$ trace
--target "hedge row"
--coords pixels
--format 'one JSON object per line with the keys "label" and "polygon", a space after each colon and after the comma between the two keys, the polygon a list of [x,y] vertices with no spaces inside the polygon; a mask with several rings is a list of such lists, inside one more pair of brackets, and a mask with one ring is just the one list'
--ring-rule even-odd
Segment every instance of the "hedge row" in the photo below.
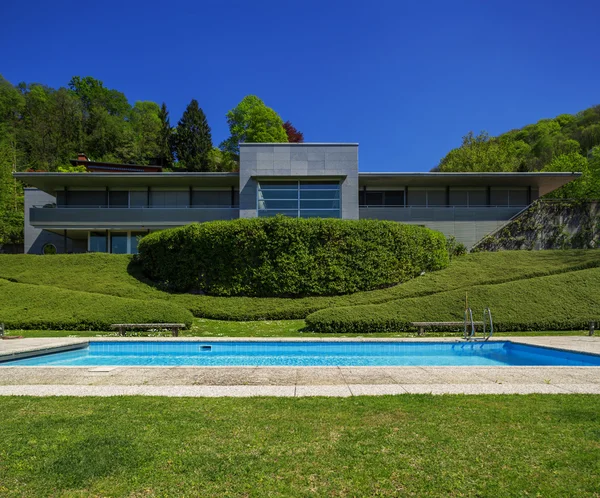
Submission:
{"label": "hedge row", "polygon": [[146,274],[167,289],[177,291],[198,290],[215,296],[242,296],[287,297],[344,294],[385,287],[408,280],[424,271],[435,271],[446,267],[450,263],[444,234],[422,227],[377,220],[298,219],[278,216],[271,218],[242,219],[195,224],[153,233],[143,238],[139,244],[139,259]]}
{"label": "hedge row", "polygon": [[[468,289],[469,304],[475,314],[474,319],[479,321],[484,307],[491,307],[496,331],[508,331],[581,330],[588,327],[589,321],[600,321],[600,268],[595,268],[495,285],[480,285]],[[416,330],[409,323],[417,321],[463,321],[465,290],[456,290],[422,297],[391,301],[383,304],[324,309],[309,315],[306,319],[308,327],[315,332],[334,333],[372,333]]]}
{"label": "hedge row", "polygon": [[21,284],[0,279],[0,294],[2,298],[0,305],[0,322],[4,322],[7,328],[12,329],[79,330],[110,330],[110,325],[116,323],[184,323],[188,326],[192,324],[193,317],[190,311],[178,305],[163,301],[150,301],[124,298],[62,289],[40,285]]}

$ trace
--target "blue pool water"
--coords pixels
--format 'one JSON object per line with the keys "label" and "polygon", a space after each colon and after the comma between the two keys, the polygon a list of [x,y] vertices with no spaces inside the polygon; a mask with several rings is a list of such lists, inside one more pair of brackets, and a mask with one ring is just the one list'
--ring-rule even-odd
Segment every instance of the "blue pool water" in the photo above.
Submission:
{"label": "blue pool water", "polygon": [[0,366],[500,366],[504,365],[523,366],[600,366],[600,356],[576,353],[499,341],[471,343],[459,342],[270,342],[174,342],[153,342],[149,341],[129,342],[91,342],[88,347],[68,352],[56,353],[0,363]]}

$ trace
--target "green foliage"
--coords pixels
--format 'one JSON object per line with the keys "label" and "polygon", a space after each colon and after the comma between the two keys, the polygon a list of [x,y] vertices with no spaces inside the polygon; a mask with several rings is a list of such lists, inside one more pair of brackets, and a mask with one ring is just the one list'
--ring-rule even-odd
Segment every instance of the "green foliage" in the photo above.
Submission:
{"label": "green foliage", "polygon": [[[190,326],[192,320],[191,313],[178,305],[162,301],[147,301],[62,289],[50,286],[15,283],[0,278],[0,294],[2,298],[1,318],[8,328],[19,329],[36,329],[109,330],[111,323],[185,323]],[[43,260],[53,259],[57,256],[38,257]]]}
{"label": "green foliage", "polygon": [[468,253],[466,246],[462,243],[458,242],[454,236],[449,236],[451,237],[447,237],[447,247],[450,259],[451,260],[457,257],[463,256]]}
{"label": "green foliage", "polygon": [[235,154],[239,154],[239,143],[246,142],[257,142],[261,143],[274,142],[288,142],[288,137],[283,125],[283,121],[274,110],[266,106],[262,100],[256,96],[252,95],[248,95],[233,109],[226,114],[230,130],[230,137],[220,144],[220,148],[225,151]]}
{"label": "green foliage", "polygon": [[139,244],[139,260],[148,276],[170,289],[178,291],[198,289],[211,295],[281,296],[332,295],[349,293],[388,286],[407,280],[424,271],[438,270],[449,265],[445,239],[441,233],[421,227],[376,220],[297,219],[278,216],[271,218],[242,219],[195,224],[154,233],[143,238]]}
{"label": "green foliage", "polygon": [[207,171],[209,165],[208,156],[212,148],[212,142],[211,131],[205,115],[203,111],[199,106],[197,101],[194,98],[187,107],[174,132],[174,149],[179,163],[179,167],[183,166],[189,171]]}
{"label": "green foliage", "polygon": [[23,187],[12,178],[13,162],[11,161],[14,151],[9,139],[3,139],[0,136],[0,252],[3,245],[23,243],[24,209],[23,204]]}
{"label": "green foliage", "polygon": [[[486,306],[492,309],[495,331],[520,331],[584,329],[590,322],[600,320],[600,268],[589,269],[495,285],[482,285],[470,287],[468,291],[469,304],[477,316]],[[316,332],[349,333],[362,333],[404,331],[412,329],[409,322],[422,321],[462,321],[466,291],[460,290],[439,293],[435,295],[392,301],[383,304],[321,310],[308,316],[306,322],[310,329]]]}
{"label": "green foliage", "polygon": [[191,311],[196,316],[214,319],[243,321],[251,320],[300,319],[315,311],[326,308],[383,303],[393,300],[432,295],[453,290],[467,290],[474,286],[504,283],[600,266],[600,252],[585,250],[567,250],[563,251],[503,251],[495,253],[484,252],[466,255],[453,260],[447,269],[429,273],[393,287],[341,296],[318,296],[290,299],[280,298],[220,297],[192,294],[173,294],[155,288],[145,279],[139,266],[131,261],[131,256],[96,253],[66,255],[58,254],[49,258],[30,255],[0,255],[0,277],[16,282],[47,286],[53,288],[95,293],[148,301],[162,300],[171,302]]}
{"label": "green foliage", "polygon": [[448,153],[440,162],[436,169],[443,172],[462,171],[482,172],[487,171],[523,172],[532,171],[580,171],[584,173],[583,178],[549,195],[553,198],[562,198],[571,197],[576,199],[595,198],[600,197],[600,167],[592,166],[596,153],[593,149],[600,146],[600,106],[596,106],[574,115],[563,114],[553,119],[542,119],[537,123],[493,137],[484,132],[476,136],[471,132],[464,137],[462,145]]}
{"label": "green foliage", "polygon": [[557,190],[552,193],[552,198],[575,199],[588,199],[594,190],[594,183],[600,183],[600,177],[593,178],[586,159],[577,152],[568,153],[557,156],[547,165],[541,171],[554,172],[581,172],[582,176]]}
{"label": "green foliage", "polygon": [[160,123],[160,129],[158,139],[158,146],[159,152],[157,160],[158,164],[165,168],[171,168],[174,162],[173,151],[173,131],[170,124],[169,112],[168,112],[166,103],[163,102],[158,115]]}
{"label": "green foliage", "polygon": [[83,165],[71,165],[67,166],[58,166],[57,171],[62,173],[83,172],[88,172],[87,168]]}

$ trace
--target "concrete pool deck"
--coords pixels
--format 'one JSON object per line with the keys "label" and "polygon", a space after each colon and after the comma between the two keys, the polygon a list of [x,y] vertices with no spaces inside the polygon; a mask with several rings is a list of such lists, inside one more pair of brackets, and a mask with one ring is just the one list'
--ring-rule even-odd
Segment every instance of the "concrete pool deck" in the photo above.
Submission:
{"label": "concrete pool deck", "polygon": [[[511,366],[489,367],[211,367],[34,367],[0,366],[0,395],[67,396],[107,396],[130,395],[183,396],[239,396],[344,396],[418,393],[447,394],[523,394],[538,393],[557,394],[575,393],[600,394],[600,367],[517,367]],[[336,341],[457,342],[456,338],[322,338],[317,339],[275,338],[217,338],[194,337],[190,338],[51,338],[0,340],[0,357],[4,357],[85,347],[89,341],[188,341],[207,342],[230,341]],[[600,337],[572,336],[552,336],[495,338],[519,343],[600,355]]]}

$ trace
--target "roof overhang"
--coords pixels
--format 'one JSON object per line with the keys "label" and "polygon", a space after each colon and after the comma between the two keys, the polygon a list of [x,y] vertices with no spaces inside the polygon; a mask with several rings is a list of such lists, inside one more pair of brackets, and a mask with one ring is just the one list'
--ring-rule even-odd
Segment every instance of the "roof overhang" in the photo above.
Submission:
{"label": "roof overhang", "polygon": [[211,172],[201,173],[106,173],[99,172],[77,173],[27,172],[25,173],[14,173],[14,177],[26,184],[52,194],[57,190],[65,188],[139,188],[143,187],[170,188],[209,187],[239,187],[239,173],[215,173]]}
{"label": "roof overhang", "polygon": [[479,173],[470,172],[450,173],[431,172],[423,173],[396,173],[392,172],[374,173],[359,173],[359,187],[367,187],[382,188],[395,186],[418,187],[527,187],[539,188],[539,196],[547,194],[580,177],[581,172],[536,172],[514,173],[499,172]]}

